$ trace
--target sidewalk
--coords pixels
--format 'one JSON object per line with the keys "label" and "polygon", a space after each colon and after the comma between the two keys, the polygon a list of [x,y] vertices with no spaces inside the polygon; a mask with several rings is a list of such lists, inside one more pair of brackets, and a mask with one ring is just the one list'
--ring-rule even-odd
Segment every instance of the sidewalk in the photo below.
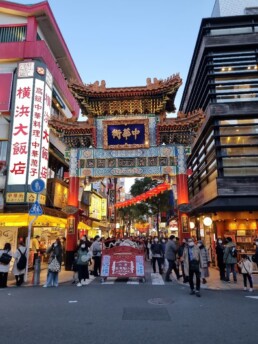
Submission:
{"label": "sidewalk", "polygon": [[[213,267],[210,267],[209,270],[210,275],[207,279],[206,277],[207,283],[208,284],[201,284],[201,289],[222,290],[242,290],[243,288],[243,278],[241,274],[237,273],[237,283],[234,283],[232,273],[230,276],[230,283],[228,282],[221,281],[219,275],[219,270]],[[252,274],[253,278],[254,290],[258,290],[258,274]],[[182,281],[178,282],[183,285],[186,285],[181,282]],[[247,285],[249,290],[249,282]]]}
{"label": "sidewalk", "polygon": [[[237,274],[237,283],[234,283],[231,275],[231,283],[220,281],[219,274],[219,270],[213,267],[209,268],[210,276],[206,279],[208,284],[201,284],[201,289],[220,290],[243,290],[243,278],[241,274]],[[73,271],[66,271],[62,265],[62,269],[59,275],[59,284],[71,283],[73,278]],[[152,268],[150,262],[145,262],[145,270],[146,282],[147,284],[152,282],[151,276]],[[35,287],[44,285],[47,277],[47,267],[42,267],[40,275],[40,283]],[[34,283],[33,284],[34,278],[33,271],[30,271],[28,275],[28,281],[22,285],[26,287],[28,286],[33,287]],[[9,273],[8,284],[9,287],[15,286],[15,279],[11,272]],[[258,290],[258,274],[253,274],[254,290]],[[181,285],[189,285],[183,283],[182,278],[177,282]],[[173,280],[176,281],[175,276],[173,271]],[[94,280],[98,283],[98,280],[99,279]],[[169,284],[165,282],[165,286]],[[166,276],[163,274],[163,278]],[[101,283],[100,278],[99,283]],[[248,286],[249,289],[249,283]]]}

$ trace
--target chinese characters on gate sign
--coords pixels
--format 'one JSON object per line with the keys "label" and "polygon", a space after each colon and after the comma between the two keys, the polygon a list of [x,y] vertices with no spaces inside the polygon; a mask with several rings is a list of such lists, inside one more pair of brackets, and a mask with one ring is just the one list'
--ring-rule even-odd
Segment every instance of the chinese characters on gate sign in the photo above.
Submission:
{"label": "chinese characters on gate sign", "polygon": [[120,129],[113,129],[112,132],[112,137],[114,138],[118,138],[116,139],[121,140],[122,136],[126,141],[129,137],[133,136],[135,140],[137,140],[137,136],[140,134],[140,130],[136,128],[133,130],[130,129],[130,128],[126,128],[122,130]]}

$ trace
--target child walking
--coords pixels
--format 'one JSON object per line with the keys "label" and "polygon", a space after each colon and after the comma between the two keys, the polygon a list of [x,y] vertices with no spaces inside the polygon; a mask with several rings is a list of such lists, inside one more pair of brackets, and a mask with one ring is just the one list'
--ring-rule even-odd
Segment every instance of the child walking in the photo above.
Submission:
{"label": "child walking", "polygon": [[253,282],[252,278],[253,266],[252,262],[251,262],[246,254],[242,255],[241,261],[238,264],[241,270],[241,272],[243,276],[244,289],[246,292],[247,288],[247,279],[248,279],[250,286],[249,291],[252,292],[253,290]]}

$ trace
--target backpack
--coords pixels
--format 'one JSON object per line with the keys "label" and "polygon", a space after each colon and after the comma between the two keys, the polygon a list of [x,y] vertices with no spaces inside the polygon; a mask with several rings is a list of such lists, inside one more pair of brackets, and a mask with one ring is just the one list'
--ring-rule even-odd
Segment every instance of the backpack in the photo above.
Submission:
{"label": "backpack", "polygon": [[18,251],[19,251],[21,255],[18,262],[17,263],[17,268],[18,270],[22,270],[26,268],[27,261],[26,252],[27,248],[23,254],[20,250],[19,248]]}
{"label": "backpack", "polygon": [[5,252],[3,252],[0,258],[0,263],[2,263],[4,265],[8,265],[10,262],[12,258],[12,256]]}
{"label": "backpack", "polygon": [[231,249],[230,247],[230,253],[233,258],[237,258],[237,250],[235,246],[234,245]]}

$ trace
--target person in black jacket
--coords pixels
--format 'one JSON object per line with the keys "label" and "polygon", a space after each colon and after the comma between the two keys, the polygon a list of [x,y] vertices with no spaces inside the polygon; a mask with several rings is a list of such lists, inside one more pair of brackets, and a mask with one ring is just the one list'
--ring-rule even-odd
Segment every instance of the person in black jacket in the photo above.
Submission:
{"label": "person in black jacket", "polygon": [[220,274],[220,280],[225,281],[226,281],[225,272],[225,264],[223,259],[224,253],[224,247],[222,239],[218,238],[216,247],[217,263],[219,268]]}
{"label": "person in black jacket", "polygon": [[158,237],[156,237],[155,236],[154,241],[151,245],[152,261],[153,272],[156,273],[156,262],[158,262],[159,272],[161,274],[163,273],[162,269],[162,265],[163,251],[161,243],[159,241]]}

